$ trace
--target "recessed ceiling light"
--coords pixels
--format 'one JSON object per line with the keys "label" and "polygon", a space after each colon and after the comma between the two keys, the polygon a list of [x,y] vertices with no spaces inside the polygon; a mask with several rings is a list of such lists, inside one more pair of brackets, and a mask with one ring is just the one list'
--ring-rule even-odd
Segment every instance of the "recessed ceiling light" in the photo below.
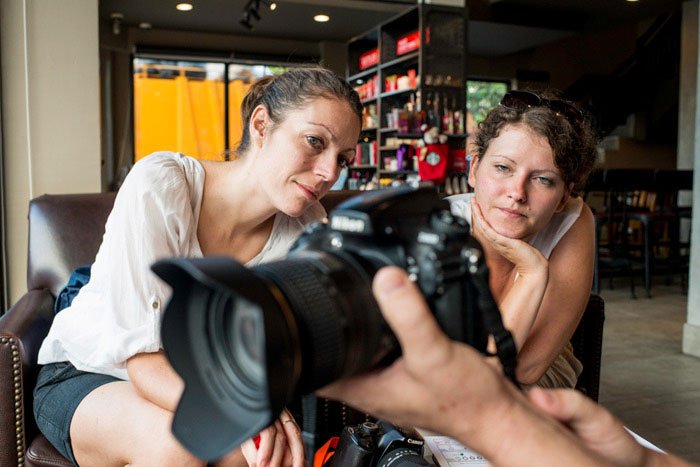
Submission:
{"label": "recessed ceiling light", "polygon": [[176,9],[180,11],[189,11],[193,9],[193,5],[190,3],[180,3],[176,5]]}
{"label": "recessed ceiling light", "polygon": [[277,7],[277,3],[276,2],[272,2],[269,6],[269,9],[274,11]]}
{"label": "recessed ceiling light", "polygon": [[319,14],[314,16],[314,21],[323,23],[324,22],[328,22],[330,19],[331,18],[327,15],[323,14]]}
{"label": "recessed ceiling light", "polygon": [[639,0],[626,0],[629,2],[636,2]]}

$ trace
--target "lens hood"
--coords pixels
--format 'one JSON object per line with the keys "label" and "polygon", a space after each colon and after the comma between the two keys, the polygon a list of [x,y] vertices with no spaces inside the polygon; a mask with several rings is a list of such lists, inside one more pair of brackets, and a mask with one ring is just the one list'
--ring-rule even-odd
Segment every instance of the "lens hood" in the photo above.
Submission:
{"label": "lens hood", "polygon": [[[207,460],[218,459],[266,427],[277,417],[290,394],[271,394],[269,388],[284,388],[299,375],[293,361],[276,363],[274,367],[284,371],[268,372],[267,358],[270,354],[277,355],[280,346],[289,350],[295,347],[292,337],[276,324],[281,318],[266,316],[265,310],[279,309],[279,304],[269,292],[270,287],[239,263],[227,257],[209,257],[197,259],[173,258],[159,261],[152,266],[152,270],[173,288],[173,293],[163,318],[161,335],[167,358],[185,382],[185,388],[175,413],[172,429],[175,436],[184,447],[198,457]],[[231,346],[241,347],[240,341],[246,341],[249,348],[245,351],[231,352]],[[228,335],[233,327],[248,333],[245,337]],[[250,354],[250,358],[241,361],[240,354]],[[272,352],[266,347],[269,343],[275,347]],[[244,324],[231,323],[235,319]]]}

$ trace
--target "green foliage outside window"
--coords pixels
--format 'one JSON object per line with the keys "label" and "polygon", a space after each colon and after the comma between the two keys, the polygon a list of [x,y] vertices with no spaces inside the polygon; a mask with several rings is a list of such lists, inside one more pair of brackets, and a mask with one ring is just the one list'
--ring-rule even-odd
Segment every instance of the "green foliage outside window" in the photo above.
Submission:
{"label": "green foliage outside window", "polygon": [[509,89],[508,83],[495,81],[477,81],[467,80],[467,109],[472,115],[476,124],[480,123],[486,116],[490,109],[499,104],[501,98]]}

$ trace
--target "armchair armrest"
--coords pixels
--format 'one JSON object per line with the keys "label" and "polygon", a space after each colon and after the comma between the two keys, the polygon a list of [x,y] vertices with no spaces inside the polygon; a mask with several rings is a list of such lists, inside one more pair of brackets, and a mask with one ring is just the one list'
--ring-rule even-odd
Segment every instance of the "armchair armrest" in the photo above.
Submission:
{"label": "armchair armrest", "polygon": [[32,412],[32,394],[38,370],[37,359],[38,350],[50,326],[53,315],[53,296],[46,290],[33,290],[26,294],[0,318],[0,447],[15,446],[14,450],[0,449],[0,465],[6,466],[24,465],[24,457],[27,440],[31,440],[37,431]]}

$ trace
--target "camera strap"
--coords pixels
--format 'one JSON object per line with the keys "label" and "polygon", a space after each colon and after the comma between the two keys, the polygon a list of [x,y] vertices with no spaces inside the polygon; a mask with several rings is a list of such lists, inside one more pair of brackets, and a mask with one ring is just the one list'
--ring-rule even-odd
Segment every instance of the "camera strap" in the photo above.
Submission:
{"label": "camera strap", "polygon": [[489,271],[485,262],[482,262],[475,273],[472,276],[475,286],[477,308],[481,311],[485,326],[489,333],[493,336],[496,346],[496,353],[503,369],[503,373],[519,388],[521,387],[516,378],[515,372],[517,363],[517,351],[514,340],[510,331],[506,329],[503,323],[500,311],[490,291],[489,280]]}
{"label": "camera strap", "polygon": [[320,402],[318,397],[311,393],[302,397],[302,414],[303,418],[302,429],[302,438],[308,467],[314,467],[314,459],[316,452],[323,442],[324,433],[319,433],[318,407]]}

